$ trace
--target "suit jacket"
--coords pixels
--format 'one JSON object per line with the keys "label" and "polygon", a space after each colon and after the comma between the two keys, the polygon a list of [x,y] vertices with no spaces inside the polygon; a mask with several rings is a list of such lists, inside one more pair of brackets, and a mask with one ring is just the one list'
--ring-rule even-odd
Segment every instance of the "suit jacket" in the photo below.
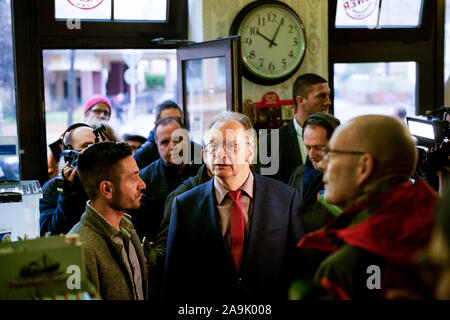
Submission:
{"label": "suit jacket", "polygon": [[242,264],[239,273],[235,268],[227,245],[218,226],[219,217],[216,207],[213,179],[182,194],[174,199],[170,223],[166,256],[163,294],[166,299],[175,300],[187,300],[218,301],[250,299],[267,300],[271,301],[285,299],[287,287],[294,276],[294,271],[299,271],[300,256],[296,248],[296,243],[303,235],[302,221],[298,214],[299,206],[299,196],[296,190],[275,180],[254,174],[253,214],[249,232],[245,240]]}
{"label": "suit jacket", "polygon": [[[298,145],[297,134],[295,130],[294,124],[295,118],[293,118],[288,124],[280,128],[279,129],[279,146],[278,150],[279,162],[279,167],[277,173],[273,175],[265,175],[267,176],[285,183],[287,184],[291,175],[296,167],[303,163],[301,157],[300,149]],[[271,152],[272,139],[272,134],[269,134],[268,139],[268,152]],[[267,165],[257,164],[257,172],[261,174],[261,168],[266,167],[271,164]],[[277,155],[271,155],[272,158]]]}

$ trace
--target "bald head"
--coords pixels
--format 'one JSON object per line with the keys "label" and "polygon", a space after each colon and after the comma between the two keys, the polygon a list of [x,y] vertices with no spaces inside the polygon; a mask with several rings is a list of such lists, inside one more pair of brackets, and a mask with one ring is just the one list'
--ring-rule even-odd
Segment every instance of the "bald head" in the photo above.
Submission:
{"label": "bald head", "polygon": [[325,187],[325,200],[344,209],[350,207],[355,199],[365,192],[375,188],[384,181],[398,178],[406,180],[412,175],[415,169],[417,157],[417,152],[410,134],[404,125],[396,119],[391,117],[378,115],[367,115],[354,118],[338,127],[334,132],[329,142],[330,151],[327,156],[326,165],[323,180]]}
{"label": "bald head", "polygon": [[82,126],[74,129],[68,134],[66,142],[66,145],[70,145],[70,147],[74,150],[82,150],[84,149],[91,144],[95,144],[95,134],[93,133],[93,129],[89,127]]}
{"label": "bald head", "polygon": [[373,179],[378,179],[388,175],[396,175],[408,178],[414,173],[417,160],[417,151],[411,136],[406,127],[398,120],[392,117],[380,115],[364,115],[352,119],[337,129],[332,139],[336,143],[335,148],[339,149],[344,146],[353,150],[362,151],[371,154],[375,160]]}

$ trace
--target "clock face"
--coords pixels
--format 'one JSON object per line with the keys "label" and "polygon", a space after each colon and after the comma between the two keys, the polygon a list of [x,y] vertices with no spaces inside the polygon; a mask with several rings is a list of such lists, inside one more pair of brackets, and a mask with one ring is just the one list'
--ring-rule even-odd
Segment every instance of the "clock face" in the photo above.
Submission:
{"label": "clock face", "polygon": [[277,4],[270,3],[258,5],[245,14],[238,23],[237,33],[241,35],[241,52],[244,69],[244,76],[256,82],[267,84],[278,83],[285,80],[297,70],[304,56],[306,45],[304,29],[303,25],[297,14],[284,4]]}

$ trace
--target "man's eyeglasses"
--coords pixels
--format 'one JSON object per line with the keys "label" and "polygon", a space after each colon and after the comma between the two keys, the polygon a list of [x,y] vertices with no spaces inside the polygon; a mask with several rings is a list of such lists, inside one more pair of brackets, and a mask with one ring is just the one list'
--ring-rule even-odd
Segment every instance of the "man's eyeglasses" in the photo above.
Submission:
{"label": "man's eyeglasses", "polygon": [[362,155],[366,153],[367,152],[357,151],[352,151],[340,150],[336,150],[330,149],[326,147],[322,147],[321,149],[322,161],[324,162],[328,161],[331,154],[343,154],[358,155]]}
{"label": "man's eyeglasses", "polygon": [[104,115],[109,117],[110,116],[110,112],[109,109],[104,110],[102,109],[92,109],[91,111],[97,115],[99,115],[104,114]]}
{"label": "man's eyeglasses", "polygon": [[220,149],[225,148],[226,153],[232,153],[238,151],[239,147],[239,145],[245,144],[247,143],[239,143],[229,142],[225,144],[215,143],[210,143],[205,146],[205,150],[209,153],[213,154],[217,153]]}

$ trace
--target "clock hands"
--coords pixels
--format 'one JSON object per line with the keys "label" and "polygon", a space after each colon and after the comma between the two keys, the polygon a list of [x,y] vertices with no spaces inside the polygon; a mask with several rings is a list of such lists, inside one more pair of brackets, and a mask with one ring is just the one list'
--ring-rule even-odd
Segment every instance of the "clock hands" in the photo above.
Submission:
{"label": "clock hands", "polygon": [[274,41],[282,24],[284,23],[284,17],[280,22],[271,41],[269,42],[271,42],[269,46],[269,49],[272,45],[273,43],[274,45]]}
{"label": "clock hands", "polygon": [[259,31],[258,29],[257,34],[258,34],[269,42],[270,42],[269,48],[270,47],[273,45],[278,45],[272,41],[274,40],[271,40],[267,37],[259,32]]}

